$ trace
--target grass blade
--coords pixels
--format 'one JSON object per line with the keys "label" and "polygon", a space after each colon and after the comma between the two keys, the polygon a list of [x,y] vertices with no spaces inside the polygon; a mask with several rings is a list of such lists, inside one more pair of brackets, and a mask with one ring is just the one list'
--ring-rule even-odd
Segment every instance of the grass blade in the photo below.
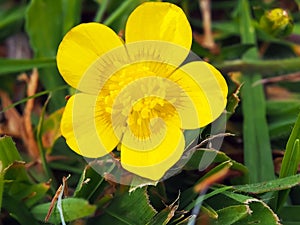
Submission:
{"label": "grass blade", "polygon": [[[252,86],[255,82],[261,79],[261,74],[256,74],[252,77],[245,73],[242,79],[244,83],[242,90],[242,106],[244,121],[243,125],[244,139],[244,156],[245,164],[251,172],[250,175],[250,182],[259,182],[274,179],[274,169],[267,123],[265,116],[266,116],[266,104],[262,85]],[[256,46],[256,38],[254,26],[252,24],[252,20],[250,8],[248,0],[241,0],[239,7],[240,29],[242,41],[243,44],[252,44]],[[252,48],[245,53],[244,59],[258,59],[257,48]]]}

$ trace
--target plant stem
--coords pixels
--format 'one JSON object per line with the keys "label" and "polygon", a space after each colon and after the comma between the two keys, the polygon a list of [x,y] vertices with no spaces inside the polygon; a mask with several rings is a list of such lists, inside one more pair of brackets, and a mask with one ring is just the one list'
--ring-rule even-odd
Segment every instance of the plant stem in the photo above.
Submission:
{"label": "plant stem", "polygon": [[265,77],[283,74],[298,71],[300,70],[300,58],[295,58],[282,59],[274,60],[240,60],[226,61],[222,63],[214,65],[223,73],[233,72],[236,71],[252,73],[258,72]]}
{"label": "plant stem", "polygon": [[46,112],[46,107],[48,104],[51,97],[51,94],[50,94],[47,99],[42,109],[42,113],[41,113],[37,128],[37,135],[36,133],[38,147],[40,154],[41,161],[42,165],[47,177],[48,178],[52,179],[51,182],[51,190],[55,193],[57,182],[56,184],[56,180],[54,180],[54,176],[52,176],[52,173],[48,165],[46,157],[46,151],[43,146],[42,141],[42,128],[44,120],[45,110]]}
{"label": "plant stem", "polygon": [[132,2],[132,0],[127,0],[125,1],[110,15],[103,23],[107,26],[111,25],[113,21],[121,15],[127,8],[127,7],[131,6]]}
{"label": "plant stem", "polygon": [[96,15],[94,19],[95,22],[101,22],[103,18],[103,16],[107,8],[109,1],[110,0],[103,0],[101,5],[100,3],[99,6],[99,7]]}

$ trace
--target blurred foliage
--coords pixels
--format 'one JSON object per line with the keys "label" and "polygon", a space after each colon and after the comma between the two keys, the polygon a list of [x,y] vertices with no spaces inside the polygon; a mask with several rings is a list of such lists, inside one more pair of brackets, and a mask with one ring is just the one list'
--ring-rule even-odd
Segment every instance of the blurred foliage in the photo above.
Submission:
{"label": "blurred foliage", "polygon": [[[106,24],[122,36],[127,18],[131,11],[145,0],[0,0],[0,94],[1,104],[0,125],[0,178],[0,224],[11,225],[45,224],[46,216],[49,224],[78,224],[153,225],[168,224],[172,225],[195,224],[259,224],[263,225],[282,224],[287,225],[300,224],[300,178],[299,173],[300,151],[300,88],[300,22],[300,0],[273,0],[255,1],[241,0],[223,1],[211,0],[211,21],[214,46],[205,45],[204,23],[198,1],[174,0],[169,1],[182,7],[191,23],[194,35],[192,50],[199,56],[215,65],[224,74],[229,86],[228,105],[226,109],[227,132],[234,135],[225,135],[221,151],[200,145],[189,161],[177,175],[155,185],[150,185],[133,189],[127,186],[114,183],[101,176],[82,158],[69,149],[60,133],[59,125],[66,96],[74,93],[61,78],[56,67],[55,57],[58,45],[66,32],[81,22],[97,21]],[[199,143],[210,142],[209,126],[201,131]],[[187,146],[191,143],[200,131],[185,132]],[[200,168],[203,157],[213,158],[210,164]],[[38,68],[39,82],[33,80],[34,68]],[[65,217],[62,221],[61,211]]]}

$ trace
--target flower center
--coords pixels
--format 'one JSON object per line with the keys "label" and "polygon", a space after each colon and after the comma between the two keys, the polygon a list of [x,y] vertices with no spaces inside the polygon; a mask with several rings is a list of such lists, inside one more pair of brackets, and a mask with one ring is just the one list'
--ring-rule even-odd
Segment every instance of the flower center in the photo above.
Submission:
{"label": "flower center", "polygon": [[[162,120],[165,122],[170,120],[176,115],[176,111],[173,105],[163,99],[159,97],[154,96],[150,96],[139,100],[133,105],[132,110],[128,118],[127,123],[132,133],[139,139],[147,139],[151,137],[151,132],[159,132],[164,127],[164,123],[162,123]],[[161,120],[154,120],[159,117]]]}
{"label": "flower center", "polygon": [[[178,115],[175,108],[172,104],[176,99],[177,91],[173,91],[169,82],[164,78],[174,71],[174,67],[163,63],[151,62],[140,62],[125,67],[111,76],[105,83],[98,96],[97,103],[96,116],[106,118],[107,123],[112,123],[117,136],[121,139],[124,131],[129,128],[132,135],[139,140],[145,140],[151,138],[152,133],[163,135],[162,133],[165,132],[165,123],[171,119],[176,119],[176,125],[178,120]],[[171,93],[175,99],[166,99],[166,96]]]}

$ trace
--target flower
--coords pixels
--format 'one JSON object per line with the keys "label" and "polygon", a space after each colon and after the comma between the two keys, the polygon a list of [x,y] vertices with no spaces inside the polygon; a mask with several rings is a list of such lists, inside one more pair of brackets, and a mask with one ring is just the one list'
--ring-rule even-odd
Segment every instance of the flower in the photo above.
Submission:
{"label": "flower", "polygon": [[139,176],[156,181],[162,178],[166,171],[172,167],[180,158],[184,152],[185,142],[182,130],[202,127],[214,121],[222,112],[226,106],[227,87],[226,82],[218,70],[206,62],[189,60],[192,37],[191,27],[183,11],[178,7],[170,3],[156,2],[148,2],[140,5],[132,12],[127,21],[125,32],[125,43],[107,26],[97,23],[80,24],[69,31],[62,40],[57,53],[57,65],[62,76],[67,83],[78,90],[67,102],[61,123],[61,132],[70,148],[77,153],[86,157],[95,158],[107,155],[119,145],[120,149],[120,161],[123,168]]}

